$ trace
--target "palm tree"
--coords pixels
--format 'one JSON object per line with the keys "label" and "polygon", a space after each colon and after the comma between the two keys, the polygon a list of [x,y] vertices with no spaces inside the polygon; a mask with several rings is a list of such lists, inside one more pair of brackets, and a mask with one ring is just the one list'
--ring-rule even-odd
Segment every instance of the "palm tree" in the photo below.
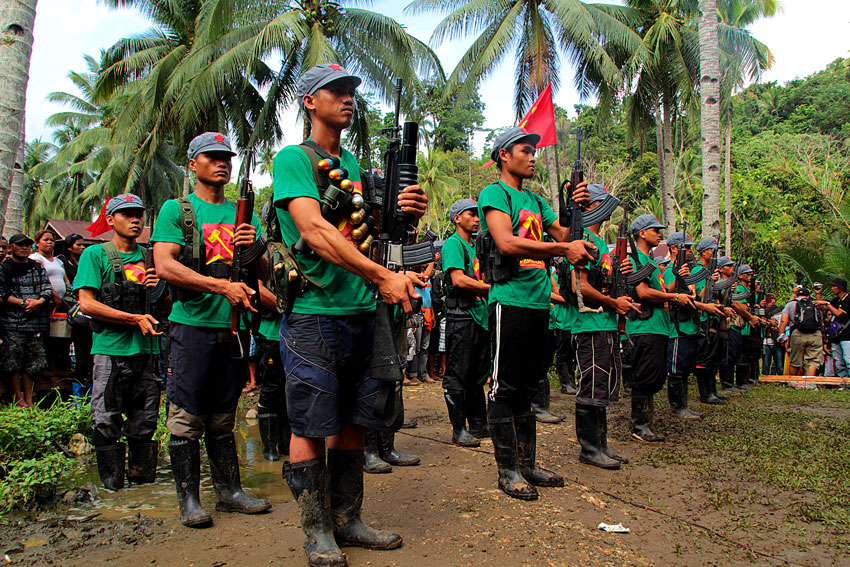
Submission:
{"label": "palm tree", "polygon": [[56,146],[48,142],[44,142],[39,137],[30,142],[25,144],[25,156],[23,165],[24,175],[24,182],[21,205],[23,224],[23,230],[28,233],[41,227],[49,216],[49,210],[45,206],[49,201],[42,200],[42,186],[45,180],[38,177],[36,167],[49,161],[56,150]]}
{"label": "palm tree", "polygon": [[452,168],[451,161],[446,153],[438,150],[431,150],[424,154],[420,154],[418,161],[419,182],[429,199],[426,227],[433,230],[442,237],[448,236],[452,224],[447,216],[449,208],[454,200],[460,197],[460,183],[448,173]]}
{"label": "palm tree", "polygon": [[[1,0],[0,5],[0,66],[0,107],[3,111],[0,115],[0,214],[0,234],[4,231],[8,213],[15,230],[20,227],[19,209],[21,198],[20,192],[11,197],[13,177],[20,181],[20,165],[23,159],[22,149],[25,135],[24,120],[26,93],[32,48],[35,11],[37,0]],[[15,211],[6,211],[11,199],[14,206]],[[18,163],[18,175],[15,174],[15,164]]]}
{"label": "palm tree", "polygon": [[720,173],[721,159],[720,150],[721,146],[720,113],[720,48],[718,36],[717,0],[699,0],[700,18],[699,23],[700,67],[701,132],[702,142],[702,179],[703,191],[702,234],[720,234]]}
{"label": "palm tree", "polygon": [[[631,9],[605,4],[586,4],[578,0],[496,0],[413,0],[405,10],[409,13],[439,12],[447,14],[432,34],[431,43],[437,43],[470,35],[477,36],[447,80],[444,97],[456,96],[461,103],[469,99],[486,76],[513,52],[516,60],[513,106],[518,120],[550,82],[555,93],[560,85],[562,59],[566,55],[575,65],[575,82],[582,96],[598,94],[602,105],[609,105],[620,86],[620,66],[617,58],[622,52],[633,53],[644,51],[640,39],[629,26],[633,15]],[[557,184],[551,174],[549,198],[556,207]],[[545,158],[549,171],[554,173],[555,163],[548,151]]]}

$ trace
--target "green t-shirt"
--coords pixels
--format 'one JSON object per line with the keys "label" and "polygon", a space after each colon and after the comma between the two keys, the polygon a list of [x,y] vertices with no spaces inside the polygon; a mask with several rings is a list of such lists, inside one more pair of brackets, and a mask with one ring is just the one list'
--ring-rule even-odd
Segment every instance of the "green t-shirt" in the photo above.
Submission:
{"label": "green t-shirt", "polygon": [[[548,330],[570,330],[567,326],[567,313],[566,306],[562,304],[552,302],[550,306],[549,321]],[[550,276],[557,278],[557,268],[553,265],[550,271]]]}
{"label": "green t-shirt", "polygon": [[[571,331],[576,334],[585,332],[606,331],[616,331],[618,328],[617,313],[609,310],[605,309],[600,313],[579,313],[576,309],[576,317]],[[612,260],[607,243],[589,231],[585,229],[584,233],[599,251],[599,256],[594,263],[595,266],[600,267],[606,276],[611,275],[612,265]],[[603,289],[599,291],[604,293]]]}
{"label": "green t-shirt", "polygon": [[[626,331],[629,335],[646,334],[652,334],[670,336],[673,330],[668,314],[664,309],[663,303],[653,303],[653,312],[650,318],[645,320],[638,319],[632,320],[627,318],[626,325]],[[660,291],[665,291],[663,284],[663,276],[657,265],[649,256],[638,250],[638,256],[639,260],[642,265],[649,263],[655,267],[655,269],[647,281],[651,288]],[[634,270],[640,269],[630,257],[631,264]]]}
{"label": "green t-shirt", "polygon": [[280,335],[281,315],[277,315],[276,317],[271,319],[263,318],[261,319],[258,331],[261,338],[271,341],[280,341]]}
{"label": "green t-shirt", "polygon": [[[748,287],[740,283],[739,283],[731,287],[730,292],[737,294],[744,293],[750,291],[749,285]],[[742,336],[749,336],[752,331],[751,325],[747,321],[742,328],[737,327],[735,328],[740,330]],[[738,302],[749,306],[751,302],[749,299],[742,299]]]}
{"label": "green t-shirt", "polygon": [[[292,312],[301,314],[352,315],[374,311],[376,307],[376,301],[363,279],[344,269],[324,260],[315,254],[299,254],[297,258],[303,272],[324,286],[310,286],[304,295],[296,299]],[[284,242],[290,246],[301,238],[294,221],[287,209],[288,201],[294,198],[305,197],[321,200],[316,186],[310,161],[304,150],[295,145],[290,145],[278,152],[273,161],[274,200]],[[349,151],[341,149],[341,166],[347,170],[357,193],[362,191],[359,166],[355,157]],[[350,233],[355,227],[345,218],[338,227],[343,236],[354,246]]]}
{"label": "green t-shirt", "polygon": [[[114,326],[93,333],[91,353],[100,355],[127,356],[138,354],[159,354],[159,341],[157,337],[143,335],[137,326]],[[85,248],[79,262],[77,274],[74,281],[74,289],[89,288],[94,289],[99,295],[101,284],[115,281],[113,270],[103,245],[93,245]],[[127,280],[144,283],[145,269],[143,252],[138,244],[132,253],[119,253]]]}
{"label": "green t-shirt", "polygon": [[[188,197],[194,208],[198,229],[203,239],[207,257],[200,259],[208,264],[219,263],[231,264],[233,257],[232,239],[236,214],[236,205],[229,201],[216,205],[203,200],[193,192]],[[175,300],[169,320],[173,322],[197,327],[216,328],[229,328],[231,324],[231,306],[223,296],[215,294],[200,294],[186,302]],[[185,245],[182,217],[178,200],[168,200],[162,205],[150,242],[165,242]],[[258,236],[263,232],[257,215],[252,215],[251,224],[256,227]]]}
{"label": "green t-shirt", "polygon": [[[671,319],[678,316],[675,310],[671,310],[669,316],[671,320],[672,331],[670,336],[675,337],[685,335],[691,336],[700,333],[700,327],[699,323],[702,319],[701,315],[706,313],[703,311],[698,311],[695,316],[686,320],[680,320],[678,332],[677,333],[675,322]],[[689,286],[690,295],[699,301],[699,295],[705,286],[706,281],[702,280],[696,284]],[[665,285],[669,285],[675,281],[675,270],[672,264],[664,271],[663,277]],[[693,273],[697,273],[705,268],[698,264],[693,268]]]}
{"label": "green t-shirt", "polygon": [[[475,248],[462,238],[456,231],[455,233],[445,240],[442,249],[442,257],[443,269],[446,274],[446,279],[451,278],[450,271],[458,269],[480,281],[479,261],[477,257]],[[481,298],[477,298],[474,304],[468,311],[473,320],[484,329],[488,329],[488,314],[486,302]]]}
{"label": "green t-shirt", "polygon": [[[481,220],[481,230],[487,231],[486,212],[490,209],[502,211],[510,216],[514,235],[539,242],[543,241],[543,232],[557,219],[553,211],[543,199],[525,189],[519,191],[499,181],[484,188],[479,197],[479,216]],[[493,285],[489,294],[489,301],[512,306],[536,309],[550,309],[551,284],[544,260],[520,258],[517,275],[507,282]]]}

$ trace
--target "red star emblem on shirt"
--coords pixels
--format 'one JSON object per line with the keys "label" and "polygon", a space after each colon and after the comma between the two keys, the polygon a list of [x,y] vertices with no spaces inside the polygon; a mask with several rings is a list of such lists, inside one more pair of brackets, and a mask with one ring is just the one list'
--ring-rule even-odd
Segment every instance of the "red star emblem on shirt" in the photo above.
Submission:
{"label": "red star emblem on shirt", "polygon": [[222,143],[224,140],[224,136],[223,136],[220,134],[216,134],[215,137],[216,141],[220,143]]}
{"label": "red star emblem on shirt", "polygon": [[342,67],[340,65],[336,64],[329,64],[329,66],[332,70],[337,71],[342,71]]}

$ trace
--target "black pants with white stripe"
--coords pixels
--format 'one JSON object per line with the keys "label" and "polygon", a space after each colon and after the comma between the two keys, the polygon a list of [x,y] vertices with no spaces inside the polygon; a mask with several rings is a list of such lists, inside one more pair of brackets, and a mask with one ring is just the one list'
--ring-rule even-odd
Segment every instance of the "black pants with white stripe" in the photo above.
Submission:
{"label": "black pants with white stripe", "polygon": [[578,391],[576,395],[576,403],[589,406],[604,407],[619,400],[619,395],[622,367],[618,334],[616,331],[596,331],[572,334],[576,355],[578,375]]}
{"label": "black pants with white stripe", "polygon": [[530,405],[547,370],[546,352],[549,309],[534,309],[491,303],[489,307],[489,325],[493,363],[491,388],[489,394],[489,402],[509,405],[515,414],[530,411]]}

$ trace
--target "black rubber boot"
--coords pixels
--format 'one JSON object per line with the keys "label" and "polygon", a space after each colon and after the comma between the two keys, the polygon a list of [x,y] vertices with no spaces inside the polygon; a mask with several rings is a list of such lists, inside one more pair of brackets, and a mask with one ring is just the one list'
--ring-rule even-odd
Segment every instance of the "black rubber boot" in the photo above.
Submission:
{"label": "black rubber boot", "polygon": [[533,412],[514,415],[514,422],[516,434],[520,472],[525,479],[535,486],[548,487],[564,487],[564,479],[560,474],[544,470],[536,463],[536,420]]}
{"label": "black rubber boot", "polygon": [[737,394],[743,392],[735,386],[735,376],[734,378],[735,366],[723,365],[719,369],[719,374],[722,392]]}
{"label": "black rubber boot", "polygon": [[544,423],[558,423],[564,420],[564,416],[553,413],[550,409],[550,386],[548,376],[540,380],[536,396],[532,403],[532,410],[537,421]]}
{"label": "black rubber boot", "polygon": [[327,472],[323,457],[296,463],[284,462],[283,475],[291,491],[301,510],[301,525],[306,537],[304,547],[310,567],[328,566],[339,567],[348,565],[345,556],[338,546],[334,536],[327,503],[328,491]]}
{"label": "black rubber boot", "polygon": [[696,368],[695,373],[701,403],[711,405],[718,405],[724,402],[714,393],[711,382],[712,378],[709,368]]}
{"label": "black rubber boot", "polygon": [[420,460],[419,456],[404,454],[397,451],[394,446],[395,431],[378,431],[378,438],[379,454],[382,459],[391,465],[396,466],[415,466],[420,464]]}
{"label": "black rubber boot", "polygon": [[202,527],[211,525],[213,521],[211,516],[201,505],[199,496],[200,484],[200,445],[198,441],[172,436],[169,445],[169,452],[179,505],[178,519],[187,527]]}
{"label": "black rubber boot", "polygon": [[582,404],[576,404],[576,435],[581,447],[579,460],[583,463],[610,470],[620,469],[621,462],[609,456],[602,450],[602,443],[603,427],[599,420],[599,415],[595,407]]}
{"label": "black rubber boot", "polygon": [[244,493],[241,483],[235,440],[233,433],[229,432],[211,436],[205,434],[205,445],[210,466],[212,479],[218,498],[216,506],[217,511],[247,514],[255,514],[267,511],[271,508],[271,504],[268,500],[253,498]]}
{"label": "black rubber boot", "polygon": [[392,472],[392,466],[379,457],[378,440],[378,434],[377,430],[371,429],[365,429],[364,434],[364,472],[372,474],[382,474]]}
{"label": "black rubber boot", "polygon": [[616,460],[623,464],[629,463],[629,459],[627,457],[620,455],[609,449],[608,444],[607,407],[596,407],[597,417],[598,422],[601,428],[600,439],[600,446],[604,454],[611,458]]}
{"label": "black rubber boot", "polygon": [[562,376],[559,371],[560,390],[562,394],[571,395],[575,395],[577,392],[576,382],[574,373],[566,373],[566,376]]}
{"label": "black rubber boot", "polygon": [[99,475],[106,489],[115,491],[124,488],[125,462],[125,443],[114,442],[114,443],[96,446],[96,457]]}
{"label": "black rubber boot", "polygon": [[479,440],[490,436],[487,420],[487,414],[486,397],[482,386],[478,386],[465,390],[464,395],[465,412],[468,422],[468,431]]}
{"label": "black rubber boot", "polygon": [[519,461],[516,435],[513,416],[494,415],[492,403],[489,410],[489,424],[499,476],[498,485],[501,490],[511,497],[528,501],[535,500],[539,497],[536,488],[523,477],[519,470]]}
{"label": "black rubber boot", "polygon": [[379,531],[370,527],[361,520],[361,512],[364,496],[363,467],[364,455],[362,451],[342,451],[329,449],[327,455],[327,464],[330,492],[330,518],[336,542],[340,546],[353,546],[381,550],[395,549],[402,546],[402,538],[398,533],[387,531]]}
{"label": "black rubber boot", "polygon": [[688,407],[688,388],[687,378],[680,376],[669,375],[667,393],[670,406],[672,413],[677,417],[687,420],[697,420],[702,418],[701,414],[691,411]]}
{"label": "black rubber boot", "polygon": [[279,436],[280,432],[279,416],[275,413],[262,413],[258,415],[258,424],[264,458],[269,461],[278,461],[280,457],[278,446],[280,440]]}
{"label": "black rubber boot", "polygon": [[159,444],[154,441],[145,441],[128,439],[128,470],[127,475],[129,484],[146,484],[155,482]]}
{"label": "black rubber boot", "polygon": [[730,396],[722,393],[718,392],[717,387],[717,368],[712,368],[707,370],[707,383],[710,387],[712,393],[719,399],[724,403],[728,400]]}
{"label": "black rubber boot", "polygon": [[633,428],[632,434],[636,439],[647,442],[659,442],[664,440],[664,435],[654,433],[650,428],[652,420],[652,410],[650,405],[652,397],[644,394],[639,394],[633,390],[631,399],[632,419]]}
{"label": "black rubber boot", "polygon": [[480,447],[480,441],[469,432],[466,427],[466,421],[463,413],[464,407],[464,396],[463,392],[444,392],[444,395],[453,432],[452,435],[452,443],[464,447]]}
{"label": "black rubber boot", "polygon": [[750,364],[739,364],[735,366],[735,384],[738,389],[745,392],[753,388],[749,382],[750,368]]}

